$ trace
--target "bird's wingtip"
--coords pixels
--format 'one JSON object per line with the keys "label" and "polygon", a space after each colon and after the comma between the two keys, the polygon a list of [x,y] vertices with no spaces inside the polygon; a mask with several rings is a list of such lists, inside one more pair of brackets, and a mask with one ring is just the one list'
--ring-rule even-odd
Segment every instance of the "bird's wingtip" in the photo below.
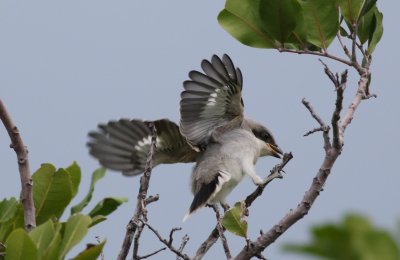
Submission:
{"label": "bird's wingtip", "polygon": [[183,218],[182,222],[185,222],[192,214],[193,213],[187,212]]}

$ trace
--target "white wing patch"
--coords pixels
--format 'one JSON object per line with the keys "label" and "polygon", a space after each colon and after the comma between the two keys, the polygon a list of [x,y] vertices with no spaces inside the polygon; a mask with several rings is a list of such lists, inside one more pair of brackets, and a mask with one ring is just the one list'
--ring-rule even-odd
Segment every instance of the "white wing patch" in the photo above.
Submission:
{"label": "white wing patch", "polygon": [[[148,136],[143,138],[142,140],[138,141],[137,145],[135,145],[134,149],[137,151],[143,151],[143,148],[147,146],[151,145],[151,139],[152,139],[150,135]],[[156,141],[156,145],[157,147],[160,143],[160,140],[157,136]]]}

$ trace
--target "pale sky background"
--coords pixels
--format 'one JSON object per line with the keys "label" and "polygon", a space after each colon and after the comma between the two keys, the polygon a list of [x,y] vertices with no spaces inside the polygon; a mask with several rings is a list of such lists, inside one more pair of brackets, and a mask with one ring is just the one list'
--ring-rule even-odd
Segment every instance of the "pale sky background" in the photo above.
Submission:
{"label": "pale sky background", "polygon": [[[272,183],[261,198],[252,206],[249,221],[249,238],[255,239],[260,229],[267,230],[299,202],[310,184],[323,159],[322,138],[317,134],[304,138],[303,134],[317,125],[300,102],[305,96],[328,123],[334,104],[335,93],[317,57],[281,54],[274,50],[255,49],[240,44],[218,25],[216,18],[225,1],[108,1],[100,0],[75,1],[20,1],[0,0],[0,96],[8,108],[28,147],[32,173],[43,163],[49,162],[58,167],[66,167],[76,160],[83,170],[81,190],[73,204],[79,201],[87,191],[92,171],[98,167],[98,163],[88,155],[85,145],[88,131],[95,129],[98,123],[123,117],[148,119],[169,118],[178,122],[180,92],[190,70],[200,68],[200,61],[215,54],[228,53],[244,75],[243,93],[246,115],[263,123],[273,130],[278,143],[286,151],[292,151],[295,157],[286,168],[285,178]],[[379,1],[379,7],[384,15],[384,35],[374,54],[371,91],[379,97],[362,103],[346,133],[344,151],[335,165],[325,188],[308,215],[291,228],[263,253],[269,259],[298,259],[296,255],[281,253],[283,243],[307,240],[310,225],[330,221],[338,221],[345,213],[354,212],[365,214],[378,225],[394,231],[400,215],[400,176],[398,164],[400,123],[398,73],[400,55],[398,50],[400,1]],[[181,226],[184,230],[176,233],[175,240],[178,246],[181,237],[187,233],[191,238],[184,251],[191,256],[214,227],[215,217],[209,208],[201,210],[185,223],[180,222],[192,200],[189,185],[192,164],[157,166],[152,176],[150,194],[160,193],[160,201],[149,206],[149,222],[167,238],[170,228]],[[129,202],[120,207],[107,221],[94,227],[84,242],[95,242],[95,235],[108,239],[104,252],[106,259],[114,259],[119,252],[126,226],[133,213],[140,178],[127,178],[111,170],[98,184],[91,207],[100,199],[107,196],[129,197]],[[20,185],[15,154],[9,147],[9,138],[4,128],[0,126],[1,197],[19,196]],[[164,246],[147,230],[141,242],[140,254],[144,255]],[[247,177],[227,199],[231,204],[254,190],[254,184]],[[265,176],[278,160],[265,157],[257,165],[258,175]],[[345,94],[346,109],[354,93],[358,79],[352,70]],[[228,234],[233,256],[244,246],[243,239]],[[224,259],[222,245],[218,242],[204,259]],[[152,259],[175,259],[175,254],[165,251]],[[346,67],[326,60],[333,70],[341,72]],[[74,255],[85,247],[82,242],[74,251]],[[332,52],[340,51],[332,47]]]}

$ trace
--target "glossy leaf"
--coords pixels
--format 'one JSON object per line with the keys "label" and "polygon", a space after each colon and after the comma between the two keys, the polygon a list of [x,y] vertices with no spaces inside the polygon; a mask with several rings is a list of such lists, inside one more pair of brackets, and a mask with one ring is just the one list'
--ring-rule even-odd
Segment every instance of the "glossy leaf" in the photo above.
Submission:
{"label": "glossy leaf", "polygon": [[247,221],[243,219],[245,207],[243,202],[237,202],[234,206],[227,211],[225,213],[222,224],[225,229],[239,236],[243,237],[247,237]]}
{"label": "glossy leaf", "polygon": [[115,198],[109,197],[111,198],[105,198],[101,201],[90,211],[88,215],[92,217],[99,216],[97,215],[106,216],[108,215],[114,211],[123,203],[128,201],[128,199],[126,198]]}
{"label": "glossy leaf", "polygon": [[276,44],[270,35],[265,31],[261,21],[259,9],[260,5],[260,0],[227,0],[226,2],[225,9],[220,12],[218,16],[218,22],[226,31],[243,44],[258,48],[275,48]]}
{"label": "glossy leaf", "polygon": [[18,260],[39,260],[39,255],[38,250],[35,244],[26,232],[26,231],[20,228],[13,231],[8,238],[6,244],[6,253],[7,259]]}
{"label": "glossy leaf", "polygon": [[376,4],[377,0],[365,0],[365,1],[360,14],[360,19],[363,16],[373,8]]}
{"label": "glossy leaf", "polygon": [[340,0],[339,3],[341,11],[342,14],[347,24],[355,24],[360,16],[362,10],[365,2],[367,1],[365,0]]}
{"label": "glossy leaf", "polygon": [[100,255],[103,249],[104,245],[106,241],[102,241],[102,242],[96,245],[88,245],[86,249],[73,258],[73,260],[96,260]]}
{"label": "glossy leaf", "polygon": [[1,223],[5,222],[13,218],[16,214],[18,209],[18,205],[19,203],[16,198],[11,198],[9,199],[2,199],[4,200],[0,202],[0,223]]}
{"label": "glossy leaf", "polygon": [[44,164],[33,174],[32,178],[34,183],[33,190],[33,196],[36,209],[36,221],[38,225],[46,221],[50,218],[59,218],[72,199],[72,186],[69,173],[65,170],[60,168],[56,171],[55,167],[50,164]]}
{"label": "glossy leaf", "polygon": [[90,217],[85,215],[75,215],[71,217],[66,222],[60,247],[59,258],[63,258],[71,248],[72,248],[82,240],[86,234],[90,225],[92,221]]}
{"label": "glossy leaf", "polygon": [[357,30],[357,35],[361,43],[362,44],[363,44],[369,40],[371,35],[375,29],[376,24],[374,19],[375,14],[374,13],[374,9],[372,9],[364,15],[364,16],[360,18]]}
{"label": "glossy leaf", "polygon": [[371,32],[371,33],[368,44],[368,53],[371,54],[372,54],[375,49],[376,46],[380,40],[383,34],[383,14],[376,8],[375,7],[374,14],[374,18],[373,20],[375,24],[373,32]]}
{"label": "glossy leaf", "polygon": [[274,39],[283,44],[287,41],[288,37],[292,34],[292,32],[296,27],[298,22],[302,19],[301,12],[301,8],[297,0],[261,0],[260,5],[260,15],[263,27],[269,34]]}
{"label": "glossy leaf", "polygon": [[312,44],[321,48],[326,49],[330,44],[336,36],[339,29],[339,15],[337,7],[333,1],[308,0],[300,2],[302,7],[305,26],[307,29],[307,41]]}
{"label": "glossy leaf", "polygon": [[79,166],[76,162],[75,162],[65,169],[67,170],[65,171],[69,172],[71,181],[72,194],[72,198],[76,196],[77,192],[78,192],[81,179],[81,170]]}
{"label": "glossy leaf", "polygon": [[80,203],[71,208],[71,215],[80,212],[87,206],[91,199],[93,194],[95,185],[97,182],[98,181],[104,177],[105,175],[106,170],[104,168],[100,168],[96,170],[95,170],[92,175],[90,187],[88,193]]}

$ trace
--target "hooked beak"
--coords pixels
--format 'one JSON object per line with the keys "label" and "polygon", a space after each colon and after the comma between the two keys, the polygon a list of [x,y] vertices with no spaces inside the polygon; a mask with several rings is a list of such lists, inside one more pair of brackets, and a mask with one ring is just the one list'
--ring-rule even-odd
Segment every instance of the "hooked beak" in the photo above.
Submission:
{"label": "hooked beak", "polygon": [[277,146],[273,145],[269,143],[266,144],[269,151],[272,157],[273,156],[277,158],[281,158],[281,156],[283,153],[281,149]]}

